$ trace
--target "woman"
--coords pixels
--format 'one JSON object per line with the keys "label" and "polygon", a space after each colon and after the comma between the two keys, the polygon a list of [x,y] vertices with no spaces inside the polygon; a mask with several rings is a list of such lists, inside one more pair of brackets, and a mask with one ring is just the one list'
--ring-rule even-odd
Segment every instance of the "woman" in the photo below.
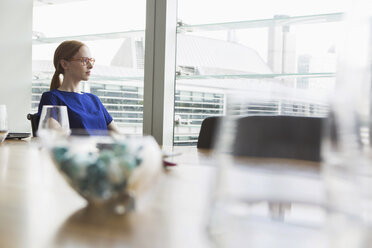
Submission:
{"label": "woman", "polygon": [[[67,106],[70,127],[75,134],[83,130],[89,134],[94,134],[96,130],[113,131],[119,133],[119,131],[111,116],[96,95],[89,93],[81,92],[79,88],[80,82],[88,80],[95,61],[91,56],[89,48],[82,42],[72,40],[62,42],[57,48],[54,54],[54,64],[55,70],[50,87],[50,91],[44,92],[39,103],[38,114],[40,117],[43,105],[62,105]],[[63,77],[62,83],[60,80],[60,73]]]}

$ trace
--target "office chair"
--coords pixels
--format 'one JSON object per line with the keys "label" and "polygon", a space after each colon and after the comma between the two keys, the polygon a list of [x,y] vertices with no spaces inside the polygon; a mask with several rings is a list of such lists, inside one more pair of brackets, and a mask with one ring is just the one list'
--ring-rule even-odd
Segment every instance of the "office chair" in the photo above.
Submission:
{"label": "office chair", "polygon": [[[234,132],[236,132],[232,151],[234,155],[241,156],[269,158],[280,158],[306,160],[316,162],[320,161],[321,132],[324,118],[308,117],[284,116],[245,116],[243,117],[238,117]],[[219,130],[222,125],[225,128],[230,125],[224,125],[228,119],[221,117],[209,117],[204,120],[201,126],[197,148],[213,149],[215,141],[220,132],[230,132],[227,130]],[[272,219],[283,221],[286,212],[291,209],[292,204],[289,202],[284,202],[268,201],[269,212]]]}
{"label": "office chair", "polygon": [[261,157],[298,159],[320,162],[320,154],[321,134],[323,118],[311,117],[287,116],[248,116],[239,119],[237,128],[239,133],[234,146],[234,151],[235,155]]}
{"label": "office chair", "polygon": [[29,113],[27,116],[27,119],[30,120],[31,124],[33,137],[36,137],[37,136],[36,132],[37,134],[38,124],[39,126],[39,121],[40,117],[36,114],[38,113],[32,114]]}
{"label": "office chair", "polygon": [[216,140],[215,140],[219,130],[218,130],[220,122],[221,121],[223,117],[221,116],[211,116],[213,117],[208,117],[204,119],[201,125],[199,134],[198,139],[197,148],[206,149],[212,149],[214,145]]}
{"label": "office chair", "polygon": [[[238,118],[236,129],[237,133],[233,146],[233,155],[242,156],[273,158],[284,158],[306,160],[320,162],[320,152],[321,134],[323,118],[311,117],[287,116],[245,116]],[[212,149],[218,132],[219,124],[223,117],[208,117],[203,122],[200,131],[197,146],[199,148]]]}

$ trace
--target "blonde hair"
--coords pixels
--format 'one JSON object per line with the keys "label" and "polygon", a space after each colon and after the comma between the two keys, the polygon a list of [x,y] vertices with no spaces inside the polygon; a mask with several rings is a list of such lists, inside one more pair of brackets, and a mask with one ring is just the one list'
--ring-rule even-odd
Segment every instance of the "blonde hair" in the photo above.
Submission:
{"label": "blonde hair", "polygon": [[85,44],[79,41],[73,40],[69,40],[61,43],[56,49],[54,55],[53,61],[55,69],[55,72],[52,78],[50,86],[50,90],[56,89],[60,87],[61,83],[59,76],[60,74],[64,75],[64,70],[60,63],[61,59],[68,60],[72,59],[73,57],[79,50],[82,46],[85,46]]}

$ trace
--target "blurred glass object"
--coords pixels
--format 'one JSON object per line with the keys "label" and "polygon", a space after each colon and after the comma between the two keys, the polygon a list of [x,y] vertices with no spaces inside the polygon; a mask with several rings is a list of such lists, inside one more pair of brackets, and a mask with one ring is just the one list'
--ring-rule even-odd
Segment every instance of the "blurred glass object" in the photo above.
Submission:
{"label": "blurred glass object", "polygon": [[0,143],[4,141],[7,136],[9,130],[8,129],[8,125],[7,112],[6,105],[0,105]]}
{"label": "blurred glass object", "polygon": [[324,136],[322,149],[323,163],[323,173],[327,194],[327,202],[330,208],[328,219],[329,243],[331,247],[369,247],[368,235],[372,222],[372,167],[371,146],[372,104],[371,100],[372,86],[371,82],[372,62],[372,5],[370,1],[364,0],[357,0],[354,4],[346,17],[344,38],[339,46],[339,58],[336,79],[336,89],[331,100],[331,109],[327,124],[324,130]]}
{"label": "blurred glass object", "polygon": [[[319,103],[319,98],[312,98],[300,89],[294,95],[285,82],[276,81],[261,92],[259,96],[244,88],[239,91],[231,92],[227,95],[226,117],[221,118],[215,153],[218,169],[215,187],[213,193],[209,223],[209,232],[216,247],[325,247],[325,237],[322,229],[324,222],[325,210],[322,205],[323,200],[320,182],[315,173],[319,160],[320,134],[322,118],[310,116],[294,116],[282,115],[280,111],[270,115],[249,114],[250,103],[253,99],[268,100],[276,100],[280,102],[300,102],[305,101],[309,104]],[[313,156],[303,155],[303,151],[309,152],[313,148],[315,152]],[[315,137],[315,142],[308,146],[311,136]]]}
{"label": "blurred glass object", "polygon": [[161,153],[159,147],[153,137],[149,136],[143,137],[130,137],[115,135],[117,136],[71,136],[59,139],[48,148],[49,153],[54,163],[61,174],[75,191],[80,195],[87,200],[89,207],[100,212],[123,214],[135,209],[138,210],[145,209],[152,198],[157,184],[157,180],[162,173]]}

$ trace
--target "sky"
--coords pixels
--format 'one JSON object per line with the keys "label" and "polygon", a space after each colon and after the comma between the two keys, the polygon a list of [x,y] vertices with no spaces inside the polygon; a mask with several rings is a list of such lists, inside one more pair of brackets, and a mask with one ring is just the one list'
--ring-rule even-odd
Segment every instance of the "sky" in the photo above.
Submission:
{"label": "sky", "polygon": [[[46,5],[35,7],[34,12],[34,22],[33,24],[35,32],[39,30],[44,32],[49,36],[63,36],[67,33],[73,34],[86,33],[99,33],[103,31],[120,31],[130,29],[143,29],[145,26],[145,18],[146,0],[107,0],[103,1],[99,0],[83,0],[81,1],[68,2],[64,4]],[[221,23],[219,22],[239,21],[271,18],[275,15],[283,15],[296,16],[339,12],[343,12],[347,10],[349,0],[314,0],[310,1],[306,0],[261,0],[257,1],[241,0],[178,0],[178,18],[188,24]]]}
{"label": "sky", "polygon": [[[83,0],[60,4],[39,6],[34,8],[34,14],[33,31],[41,32],[47,37],[54,37],[85,34],[103,33],[145,29],[146,17],[146,0]],[[284,15],[295,16],[343,12],[348,9],[349,0],[261,0],[257,1],[241,0],[178,0],[178,18],[187,24],[196,24],[217,23],[271,18],[275,15]],[[337,26],[332,26],[326,25],[314,25],[296,26],[293,30],[296,34],[297,43],[296,48],[299,53],[321,54],[328,51],[337,38]],[[261,56],[265,60],[267,56],[267,41],[263,38],[267,36],[267,31],[262,29],[252,29],[250,30],[240,30],[236,32],[236,41],[254,48]],[[122,42],[118,40],[90,42],[91,51],[100,59],[96,63],[108,64]],[[33,52],[34,59],[49,59],[57,44],[35,46]],[[194,35],[200,35],[224,39],[228,33],[208,32]],[[105,46],[104,50],[99,47]]]}

